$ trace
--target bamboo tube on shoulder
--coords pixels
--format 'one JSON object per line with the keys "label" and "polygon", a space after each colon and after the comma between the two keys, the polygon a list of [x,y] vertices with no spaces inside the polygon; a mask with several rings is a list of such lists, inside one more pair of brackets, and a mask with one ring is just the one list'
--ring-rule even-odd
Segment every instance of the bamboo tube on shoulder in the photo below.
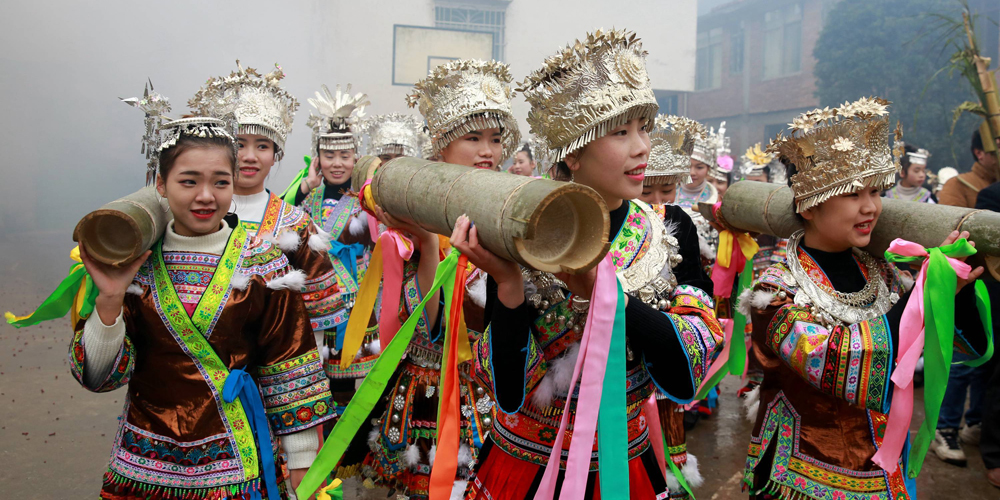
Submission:
{"label": "bamboo tube on shoulder", "polygon": [[[954,230],[969,231],[971,240],[976,243],[977,257],[1000,257],[1000,213],[934,204],[912,202],[883,198],[881,215],[871,235],[871,243],[864,249],[875,255],[882,255],[894,238],[901,237],[927,247],[936,247]],[[744,231],[770,234],[786,238],[803,225],[794,212],[792,192],[787,186],[751,181],[738,181],[731,186],[723,198],[720,210],[722,217],[728,225]]]}
{"label": "bamboo tube on shoulder", "polygon": [[148,186],[136,192],[106,204],[83,217],[74,229],[73,239],[83,245],[88,255],[98,262],[114,266],[120,266],[131,262],[151,247],[162,236],[171,217],[165,201],[160,199],[153,186]]}
{"label": "bamboo tube on shoulder", "polygon": [[353,189],[360,192],[365,182],[371,179],[371,192],[376,204],[392,216],[413,223],[438,234],[450,234],[458,217],[464,213],[475,223],[481,244],[500,257],[540,271],[581,273],[596,265],[608,251],[609,215],[603,199],[591,188],[577,184],[527,177],[402,156],[382,164],[377,157],[365,156],[357,162],[352,178]]}

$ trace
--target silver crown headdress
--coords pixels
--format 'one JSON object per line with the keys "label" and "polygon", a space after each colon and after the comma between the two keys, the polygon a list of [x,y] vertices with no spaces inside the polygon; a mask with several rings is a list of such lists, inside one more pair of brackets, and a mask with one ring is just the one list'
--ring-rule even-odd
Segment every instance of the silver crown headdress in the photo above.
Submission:
{"label": "silver crown headdress", "polygon": [[145,132],[143,136],[141,152],[147,157],[146,185],[150,184],[155,178],[159,165],[160,156],[163,151],[175,145],[182,136],[211,137],[223,137],[229,140],[232,148],[236,151],[235,122],[230,114],[228,120],[204,116],[195,116],[172,120],[164,114],[171,110],[169,99],[154,91],[150,81],[144,89],[143,97],[120,98],[124,103],[142,110],[145,114]]}
{"label": "silver crown headdress", "polygon": [[321,91],[316,92],[316,99],[309,98],[308,102],[316,109],[318,115],[311,113],[307,125],[313,129],[312,142],[312,150],[340,150],[353,149],[357,151],[360,145],[360,138],[356,134],[361,118],[365,116],[364,109],[370,103],[366,94],[360,93],[350,96],[351,84],[347,85],[346,91],[342,92],[339,83],[336,88],[336,93],[331,93],[326,85],[321,85]]}
{"label": "silver crown headdress", "polygon": [[275,64],[275,69],[263,76],[254,68],[243,68],[237,59],[237,71],[232,72],[228,77],[211,77],[188,103],[192,111],[202,116],[208,116],[223,119],[232,113],[238,123],[238,134],[252,134],[264,136],[276,143],[275,159],[280,160],[283,155],[286,139],[292,128],[295,112],[299,106],[298,101],[279,85],[285,75],[279,65]]}
{"label": "silver crown headdress", "polygon": [[[796,205],[796,211],[800,213],[824,202],[832,197],[870,187],[883,190],[893,186],[899,169],[898,158],[901,154],[898,143],[902,138],[902,131],[898,123],[894,133],[889,130],[888,101],[876,97],[860,99],[833,109],[828,107],[810,111],[795,118],[790,126],[791,135],[787,137],[782,134],[772,141],[767,151],[796,166],[796,174],[791,176],[791,187]],[[896,152],[890,151],[889,142],[891,134],[895,136]]]}
{"label": "silver crown headdress", "polygon": [[375,156],[386,154],[395,154],[412,157],[422,154],[422,139],[423,124],[421,119],[413,115],[405,115],[397,113],[390,113],[371,117],[363,122],[363,129],[369,140],[368,154]]}
{"label": "silver crown headdress", "polygon": [[670,115],[659,115],[656,119],[656,125],[649,133],[651,144],[651,149],[643,183],[647,185],[690,183],[690,157],[694,147],[694,143],[706,133],[704,128],[700,123],[685,117]]}
{"label": "silver crown headdress", "polygon": [[519,84],[517,91],[522,93],[531,106],[527,121],[532,131],[547,142],[548,147],[554,150],[554,161],[562,161],[566,156],[635,118],[646,118],[648,126],[652,126],[659,108],[646,70],[646,52],[635,33],[623,30],[597,30],[582,41],[578,40],[546,59],[543,67],[535,71]]}
{"label": "silver crown headdress", "polygon": [[513,155],[520,141],[520,134],[511,110],[511,98],[513,94],[509,85],[512,79],[507,64],[494,61],[468,60],[456,60],[438,66],[426,77],[415,85],[412,93],[407,96],[407,102],[410,107],[417,107],[427,122],[432,141],[431,155],[436,155],[451,142],[473,131],[494,128],[501,129],[502,154],[497,163],[501,163]]}

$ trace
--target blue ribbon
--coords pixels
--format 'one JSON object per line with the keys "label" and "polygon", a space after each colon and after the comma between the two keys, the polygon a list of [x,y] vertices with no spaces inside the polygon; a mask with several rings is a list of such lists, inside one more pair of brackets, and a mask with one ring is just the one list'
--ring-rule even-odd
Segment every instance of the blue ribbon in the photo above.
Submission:
{"label": "blue ribbon", "polygon": [[[279,498],[279,494],[269,425],[259,391],[252,377],[242,369],[233,369],[227,377],[223,389],[223,400],[228,403],[232,403],[238,396],[241,402],[249,420],[257,442],[268,498]],[[260,492],[254,492],[252,499],[261,500]]]}
{"label": "blue ribbon", "polygon": [[361,243],[345,244],[337,240],[331,240],[331,248],[329,254],[338,259],[346,268],[356,283],[357,279],[357,258],[364,253],[365,248]]}
{"label": "blue ribbon", "polygon": [[335,348],[339,353],[343,348],[344,341],[346,334],[346,330],[348,322],[345,318],[345,320],[335,326],[336,333],[335,340]]}

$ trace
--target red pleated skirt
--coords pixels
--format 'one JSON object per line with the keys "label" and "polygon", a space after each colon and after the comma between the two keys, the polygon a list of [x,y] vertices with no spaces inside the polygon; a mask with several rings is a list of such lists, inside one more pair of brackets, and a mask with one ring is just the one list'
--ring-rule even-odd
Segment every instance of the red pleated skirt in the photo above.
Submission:
{"label": "red pleated skirt", "polygon": [[[488,439],[479,455],[479,460],[467,491],[466,500],[521,500],[533,498],[544,473],[543,466],[514,457],[495,445],[492,439]],[[667,486],[657,463],[651,446],[643,453],[629,461],[629,498],[656,500],[668,498]],[[589,500],[597,500],[601,499],[600,492],[599,471],[589,473],[585,498]],[[564,478],[564,471],[560,470],[556,487],[557,498]]]}

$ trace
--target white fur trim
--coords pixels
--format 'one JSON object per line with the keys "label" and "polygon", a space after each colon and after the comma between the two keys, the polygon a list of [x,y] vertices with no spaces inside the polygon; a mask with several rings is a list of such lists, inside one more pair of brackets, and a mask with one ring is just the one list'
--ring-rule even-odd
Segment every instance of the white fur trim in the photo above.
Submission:
{"label": "white fur trim", "polygon": [[258,233],[257,238],[272,244],[273,245],[277,246],[277,240],[274,235],[269,233],[265,234]]}
{"label": "white fur trim", "polygon": [[267,283],[267,287],[271,289],[276,290],[284,288],[297,291],[301,290],[304,286],[306,281],[306,276],[304,272],[300,270],[292,270],[283,276],[273,279]]}
{"label": "white fur trim", "polygon": [[332,246],[330,242],[330,234],[318,228],[317,229],[317,233],[312,235],[308,239],[308,245],[311,250],[319,252],[325,252],[330,250]]}
{"label": "white fur trim", "polygon": [[245,290],[250,282],[250,277],[245,274],[239,272],[235,272],[231,279],[232,288],[240,290]]}
{"label": "white fur trim", "polygon": [[380,340],[376,337],[369,345],[369,347],[371,354],[379,354],[381,353],[381,349]]}
{"label": "white fur trim", "polygon": [[689,487],[693,489],[702,486],[704,482],[704,479],[699,470],[697,457],[690,453],[688,453],[686,462],[681,469],[681,471]]}
{"label": "white fur trim", "polygon": [[746,411],[746,418],[752,423],[756,423],[757,415],[759,409],[760,397],[760,388],[759,384],[756,388],[745,394],[743,404]]}
{"label": "white fur trim", "polygon": [[565,394],[569,393],[569,386],[572,380],[572,375],[579,352],[580,344],[576,342],[560,357],[551,362],[545,375],[542,380],[536,387],[532,394],[532,401],[541,408],[550,404],[556,393]]}
{"label": "white fur trim", "polygon": [[749,318],[751,313],[750,306],[751,298],[753,294],[753,288],[748,288],[741,293],[738,297],[735,306],[737,311],[745,317]]}
{"label": "white fur trim", "polygon": [[[380,435],[379,428],[375,426],[369,433],[367,441],[370,447],[374,450],[377,443]],[[419,450],[418,452],[418,459],[419,457]],[[407,448],[407,453],[409,450]]]}
{"label": "white fur trim", "polygon": [[324,345],[323,346],[319,348],[319,353],[321,357],[322,362],[325,364],[325,362],[329,359],[330,355],[330,349],[328,346]]}
{"label": "white fur trim", "polygon": [[915,365],[915,371],[923,372],[924,368],[924,357],[922,356],[918,358],[918,360]]}
{"label": "white fur trim", "polygon": [[404,462],[407,466],[412,467],[419,465],[420,457],[420,451],[418,447],[413,444],[409,444],[404,453]]}
{"label": "white fur trim", "polygon": [[467,488],[468,482],[467,480],[456,480],[453,485],[453,489],[450,496],[450,500],[461,500],[465,498],[465,492]]}
{"label": "white fur trim", "polygon": [[[674,493],[682,491],[683,489],[680,484],[673,472],[670,469],[668,464],[667,472],[665,477],[669,492]],[[666,456],[666,460],[670,460],[670,456]]]}
{"label": "white fur trim", "polygon": [[466,287],[467,296],[471,299],[474,304],[481,308],[485,307],[486,293],[486,273],[480,273],[480,275]]}
{"label": "white fur trim", "polygon": [[362,236],[368,231],[368,214],[362,211],[356,216],[351,219],[348,227],[348,231],[350,235],[355,237]]}
{"label": "white fur trim", "polygon": [[467,466],[473,461],[473,457],[469,448],[467,444],[461,444],[458,453],[457,462],[459,467]]}
{"label": "white fur trim", "polygon": [[699,235],[699,248],[701,256],[706,259],[710,261],[716,259],[717,255],[712,250],[706,239]]}
{"label": "white fur trim", "polygon": [[126,291],[127,294],[141,295],[143,294],[143,290],[141,286],[135,283],[131,283],[128,287]]}
{"label": "white fur trim", "polygon": [[298,233],[287,229],[278,234],[276,245],[284,252],[294,252],[298,250],[301,243],[301,240]]}
{"label": "white fur trim", "polygon": [[429,465],[433,465],[435,460],[436,454],[436,445],[432,445],[428,455],[429,461]]}

